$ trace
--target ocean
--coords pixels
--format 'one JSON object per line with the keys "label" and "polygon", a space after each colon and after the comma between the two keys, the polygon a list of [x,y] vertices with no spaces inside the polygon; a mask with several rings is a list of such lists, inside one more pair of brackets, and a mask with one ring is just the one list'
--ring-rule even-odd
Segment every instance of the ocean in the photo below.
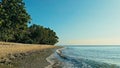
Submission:
{"label": "ocean", "polygon": [[52,65],[56,66],[56,68],[120,68],[120,46],[65,46],[63,47],[65,48],[59,49],[52,55],[51,60],[48,61],[50,61],[54,63],[54,64],[51,65],[54,66]]}

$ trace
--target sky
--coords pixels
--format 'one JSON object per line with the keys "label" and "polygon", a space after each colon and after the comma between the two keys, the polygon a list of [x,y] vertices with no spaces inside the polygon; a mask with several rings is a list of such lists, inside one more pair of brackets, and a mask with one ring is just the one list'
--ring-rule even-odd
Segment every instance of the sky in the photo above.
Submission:
{"label": "sky", "polygon": [[59,43],[58,41],[57,45],[119,45],[120,43],[120,0],[24,0],[27,11],[31,16],[32,20],[31,19],[31,24],[36,24],[51,28],[52,29],[54,30],[59,38]]}

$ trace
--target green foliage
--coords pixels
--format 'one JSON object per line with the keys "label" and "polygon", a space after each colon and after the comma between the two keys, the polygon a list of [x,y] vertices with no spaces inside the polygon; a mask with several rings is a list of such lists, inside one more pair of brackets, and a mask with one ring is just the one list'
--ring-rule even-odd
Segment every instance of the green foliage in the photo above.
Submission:
{"label": "green foliage", "polygon": [[42,26],[33,24],[33,25],[29,27],[29,32],[28,30],[29,34],[29,38],[32,39],[32,43],[43,44],[48,44],[53,45],[58,42],[58,37],[57,37],[55,32],[49,28],[45,28]]}
{"label": "green foliage", "polygon": [[43,44],[50,44],[52,45],[58,42],[58,37],[57,37],[55,32],[49,28],[45,28],[42,26],[37,25],[33,24],[32,26],[28,27],[28,23],[29,23],[31,19],[29,14],[26,11],[24,6],[26,5],[24,4],[23,0],[0,0],[0,41],[12,42],[27,43]]}
{"label": "green foliage", "polygon": [[22,34],[23,33],[26,31],[27,25],[30,20],[30,14],[29,16],[25,9],[24,4],[22,0],[2,0],[0,6],[1,6],[0,9],[0,39],[6,41],[12,41],[16,42],[17,39],[18,41],[18,39]]}

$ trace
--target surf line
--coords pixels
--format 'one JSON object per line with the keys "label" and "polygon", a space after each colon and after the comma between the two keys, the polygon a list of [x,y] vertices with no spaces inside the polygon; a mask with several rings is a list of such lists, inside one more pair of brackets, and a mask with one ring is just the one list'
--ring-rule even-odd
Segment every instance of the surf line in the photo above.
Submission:
{"label": "surf line", "polygon": [[56,52],[60,57],[64,59],[68,59],[67,56],[63,55],[62,51],[63,50],[60,49],[56,50]]}

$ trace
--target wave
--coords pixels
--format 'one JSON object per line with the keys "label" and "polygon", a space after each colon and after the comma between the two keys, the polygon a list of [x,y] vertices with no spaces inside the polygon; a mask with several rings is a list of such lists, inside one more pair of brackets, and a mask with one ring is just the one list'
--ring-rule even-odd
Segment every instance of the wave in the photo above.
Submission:
{"label": "wave", "polygon": [[63,60],[61,62],[64,64],[60,66],[64,66],[62,67],[60,68],[120,68],[120,67],[114,64],[112,64],[101,62],[96,61],[88,59],[82,58],[77,58],[65,55],[62,51],[62,49],[57,49],[59,50],[56,50],[57,55]]}
{"label": "wave", "polygon": [[[62,68],[62,66],[60,66],[62,62],[58,61],[60,60],[57,60],[61,58],[57,58],[60,56],[56,54],[59,54],[58,50],[59,50],[59,49],[55,51],[55,53],[54,53],[45,59],[51,64],[45,67],[46,68]],[[62,47],[61,49],[63,49]]]}
{"label": "wave", "polygon": [[56,50],[56,52],[47,58],[47,61],[51,64],[48,66],[44,68],[120,68],[120,67],[114,64],[112,64],[101,62],[96,61],[88,59],[82,58],[77,58],[70,56],[69,57],[66,53],[65,55],[63,51],[65,49],[63,48]]}

